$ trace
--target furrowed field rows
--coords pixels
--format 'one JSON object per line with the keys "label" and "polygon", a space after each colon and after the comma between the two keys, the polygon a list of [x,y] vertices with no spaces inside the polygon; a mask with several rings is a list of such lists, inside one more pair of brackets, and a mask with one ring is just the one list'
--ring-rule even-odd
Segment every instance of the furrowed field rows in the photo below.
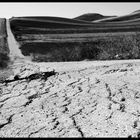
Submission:
{"label": "furrowed field rows", "polygon": [[39,41],[39,42],[46,41],[46,42],[57,41],[63,42],[68,41],[79,41],[96,40],[100,38],[107,39],[109,37],[113,37],[113,38],[121,36],[135,36],[139,34],[138,32],[119,32],[117,33],[97,33],[99,34],[90,33],[70,34],[24,34],[20,36],[17,36],[17,39],[22,41],[24,40],[26,42],[30,42],[30,41],[34,42]]}
{"label": "furrowed field rows", "polygon": [[[33,61],[48,61],[46,62],[53,61],[79,61],[87,59],[90,60],[97,60],[130,59],[140,59],[140,48],[139,44],[140,40],[140,23],[139,14],[136,14],[126,16],[126,20],[130,16],[129,21],[125,20],[121,21],[109,22],[96,22],[95,19],[99,19],[105,17],[98,14],[92,14],[93,18],[88,14],[84,14],[82,21],[80,16],[74,19],[63,18],[59,17],[15,17],[10,19],[10,25],[12,32],[14,35],[16,40],[20,44],[20,48],[23,55],[31,57]],[[88,19],[88,18],[93,19],[93,21]]]}

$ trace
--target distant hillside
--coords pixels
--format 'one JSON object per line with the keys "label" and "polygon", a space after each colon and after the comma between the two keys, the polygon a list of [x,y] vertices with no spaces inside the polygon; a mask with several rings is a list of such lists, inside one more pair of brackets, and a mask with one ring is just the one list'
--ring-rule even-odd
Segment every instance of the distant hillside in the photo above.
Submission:
{"label": "distant hillside", "polygon": [[[125,16],[117,17],[105,16],[98,14],[86,14],[73,19],[68,18],[54,17],[32,17],[34,16],[26,17],[14,17],[10,19],[10,27],[13,34],[15,38],[18,42],[23,55],[27,56],[31,56],[32,60],[40,62],[45,61],[49,62],[52,61],[79,61],[87,59],[92,60],[102,60],[125,59],[140,59],[140,53],[140,22],[139,13],[132,13]],[[101,18],[108,19],[117,19],[120,21],[113,21],[105,22],[107,21],[102,22]],[[86,18],[80,18],[82,17],[88,17]]]}
{"label": "distant hillside", "polygon": [[84,14],[80,16],[73,18],[73,19],[85,21],[93,21],[97,20],[102,19],[113,17],[117,17],[115,16],[104,16],[100,14],[96,13],[86,13],[88,14]]}
{"label": "distant hillside", "polygon": [[104,16],[100,14],[94,13],[84,14],[80,16],[73,19],[68,18],[56,17],[46,16],[42,16],[14,17],[10,18],[10,26],[15,36],[18,36],[22,34],[54,34],[77,33],[87,33],[116,32],[121,32],[140,31],[140,13],[135,11],[136,12],[127,15],[118,17],[108,16]]}
{"label": "distant hillside", "polygon": [[138,10],[130,14],[122,16],[110,18],[108,19],[103,19],[99,21],[101,22],[121,22],[126,21],[135,20],[140,18],[140,10]]}
{"label": "distant hillside", "polygon": [[83,24],[91,24],[87,21],[83,21],[75,19],[66,18],[60,17],[45,16],[25,16],[23,17],[12,17],[11,20],[15,20],[18,19],[23,20],[21,19],[28,20],[37,21],[46,22],[46,21],[50,22],[48,21],[53,22],[60,22],[63,23],[61,22],[70,23],[74,24],[72,23]]}
{"label": "distant hillside", "polygon": [[[127,23],[123,21],[121,22],[113,22],[115,21],[109,22],[101,22],[103,21],[97,22],[89,22],[72,19],[57,17],[15,17],[10,19],[10,25],[14,33],[15,32],[16,32],[20,34],[27,33],[40,33],[40,31],[45,33],[49,33],[53,32],[54,34],[54,30],[59,33],[65,32],[69,33],[75,32],[104,32],[129,31],[136,31],[140,30],[140,18],[136,18],[130,21],[128,19]],[[132,14],[135,15],[137,14]]]}
{"label": "distant hillside", "polygon": [[134,13],[140,13],[140,10],[135,10],[137,11],[131,12]]}

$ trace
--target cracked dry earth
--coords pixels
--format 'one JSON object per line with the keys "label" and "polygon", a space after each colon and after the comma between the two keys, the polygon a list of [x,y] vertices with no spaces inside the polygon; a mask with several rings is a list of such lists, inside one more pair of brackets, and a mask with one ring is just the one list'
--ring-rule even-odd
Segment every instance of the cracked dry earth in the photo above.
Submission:
{"label": "cracked dry earth", "polygon": [[[140,137],[140,63],[128,63],[97,66],[93,66],[83,67],[71,70],[55,69],[56,73],[54,73],[45,77],[44,73],[52,70],[46,65],[39,65],[31,63],[15,63],[12,67],[14,75],[10,76],[8,80],[0,84],[1,93],[0,94],[0,137]],[[35,75],[37,77],[30,78]],[[14,78],[17,76],[18,74],[18,78]]]}

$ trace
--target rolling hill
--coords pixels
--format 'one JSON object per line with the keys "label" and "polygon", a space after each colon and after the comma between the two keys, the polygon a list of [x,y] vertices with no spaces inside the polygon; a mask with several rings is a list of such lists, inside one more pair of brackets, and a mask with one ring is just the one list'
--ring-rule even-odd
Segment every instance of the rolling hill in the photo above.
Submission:
{"label": "rolling hill", "polygon": [[109,18],[115,17],[117,16],[104,16],[100,14],[96,13],[86,13],[88,14],[84,14],[80,16],[73,18],[73,19],[85,21],[91,21],[92,22],[97,20]]}
{"label": "rolling hill", "polygon": [[50,16],[42,17],[32,17],[34,16],[28,17],[14,17],[10,19],[10,23],[11,27],[14,31],[26,30],[39,30],[43,29],[43,31],[47,31],[51,29],[53,30],[57,29],[56,30],[60,29],[63,30],[73,30],[71,29],[79,30],[79,29],[83,31],[81,32],[88,32],[88,30],[92,30],[92,32],[101,32],[116,31],[121,30],[128,31],[128,28],[130,31],[135,30],[139,30],[140,26],[140,14],[139,12],[135,12],[124,16],[116,17],[109,16],[105,16],[98,14],[92,13],[94,14],[85,14],[80,16],[73,19],[57,17],[48,17]]}
{"label": "rolling hill", "polygon": [[140,18],[140,10],[138,10],[136,11],[131,13],[127,15],[117,17],[113,17],[108,19],[101,19],[100,22],[117,22],[128,21],[135,20]]}
{"label": "rolling hill", "polygon": [[18,17],[14,17],[9,20],[11,29],[16,39],[19,43],[22,54],[26,56],[31,55],[34,59],[36,61],[78,61],[86,59],[93,60],[101,60],[124,59],[131,59],[140,58],[139,50],[140,48],[139,41],[140,43],[139,35],[140,37],[140,12],[139,11],[123,16],[115,17],[109,16],[105,16],[96,13],[86,14],[76,17],[72,19],[68,18],[56,17],[44,16],[38,17],[40,16]]}

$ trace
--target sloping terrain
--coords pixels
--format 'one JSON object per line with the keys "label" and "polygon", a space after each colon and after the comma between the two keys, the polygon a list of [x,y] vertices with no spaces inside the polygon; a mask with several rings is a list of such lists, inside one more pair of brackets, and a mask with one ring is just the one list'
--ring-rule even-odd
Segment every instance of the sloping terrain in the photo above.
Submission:
{"label": "sloping terrain", "polygon": [[50,18],[45,17],[40,18],[36,17],[37,18],[27,17],[29,18],[23,17],[18,18],[14,17],[16,18],[11,18],[10,21],[11,29],[12,27],[14,33],[14,29],[16,33],[16,30],[19,31],[23,28],[31,29],[29,28],[34,29],[34,28],[38,29],[39,28],[44,29],[44,28],[49,30],[50,29],[54,29],[59,31],[61,28],[61,30],[65,30],[65,33],[67,33],[67,30],[75,29],[75,33],[78,29],[81,30],[83,31],[81,32],[85,32],[89,30],[90,29],[94,34],[94,31],[97,32],[102,30],[102,32],[107,31],[109,32],[110,29],[114,29],[114,31],[116,31],[120,29],[124,28],[123,30],[125,31],[125,27],[129,28],[129,31],[133,31],[134,29],[133,25],[135,28],[139,28],[140,19],[139,21],[139,19],[132,21],[125,23],[127,22],[98,22],[98,23],[82,21],[76,21],[72,19],[69,20],[71,21],[66,21],[66,19],[62,21],[62,19],[60,18],[48,17]]}
{"label": "sloping terrain", "polygon": [[[80,28],[84,28],[86,32],[86,28],[93,28],[93,32],[94,30],[94,28],[107,28],[108,30],[113,27],[117,30],[118,29],[122,27],[129,26],[129,27],[139,25],[140,18],[140,14],[139,12],[135,12],[127,15],[117,17],[115,16],[105,16],[98,14],[94,13],[86,14],[80,16],[72,19],[57,17],[48,17],[50,16],[42,17],[14,17],[10,19],[11,28],[16,29],[14,28],[18,29],[26,27],[27,28],[31,27],[34,28],[46,28],[59,29]],[[97,23],[91,22],[91,20],[93,21],[93,19],[98,20],[100,20],[100,22]],[[129,21],[127,24],[123,21]],[[80,19],[80,17],[82,18],[82,17],[86,19]],[[105,18],[101,20],[101,18]],[[39,23],[41,24],[36,24]],[[108,22],[109,21],[111,22]],[[120,22],[117,22],[118,21]]]}
{"label": "sloping terrain", "polygon": [[135,19],[140,19],[140,11],[138,11],[136,12],[130,13],[130,14],[118,17],[114,17],[109,19],[101,19],[100,22],[117,22],[130,21],[134,20],[135,22]]}
{"label": "sloping terrain", "polygon": [[64,18],[58,17],[48,17],[50,16],[42,17],[14,17],[9,20],[12,33],[19,44],[22,54],[26,56],[30,56],[33,61],[79,61],[87,59],[90,60],[101,60],[124,59],[139,59],[140,57],[139,49],[140,49],[139,43],[140,41],[139,35],[140,29],[140,12],[135,12],[124,16],[116,17],[107,16],[107,17],[96,13],[86,14],[82,15],[73,19]]}

